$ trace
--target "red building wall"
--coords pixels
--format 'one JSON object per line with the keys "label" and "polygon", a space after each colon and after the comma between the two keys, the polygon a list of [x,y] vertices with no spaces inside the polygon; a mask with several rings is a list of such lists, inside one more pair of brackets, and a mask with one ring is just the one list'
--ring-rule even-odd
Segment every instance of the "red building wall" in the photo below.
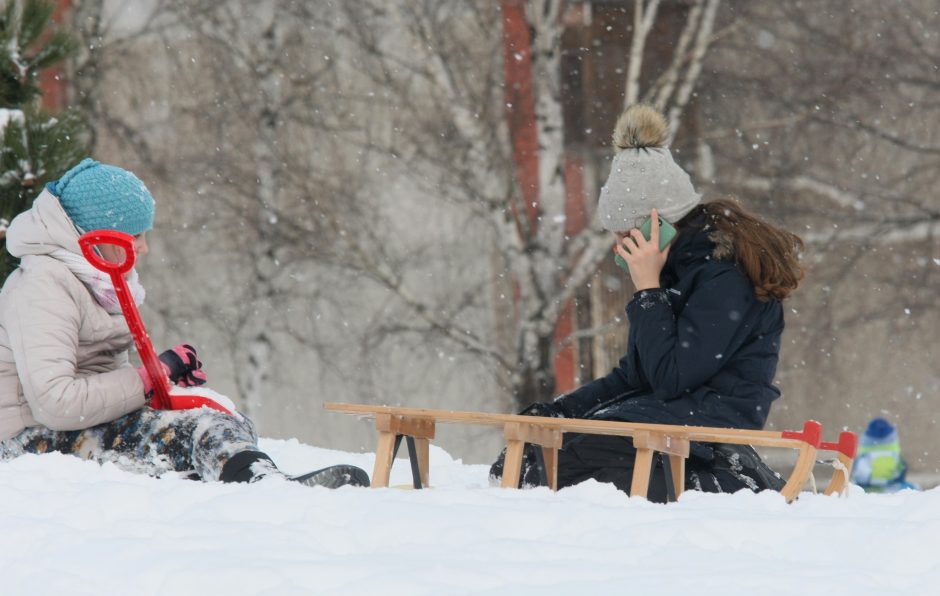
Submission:
{"label": "red building wall", "polygon": [[[40,72],[40,87],[42,91],[42,107],[52,112],[61,111],[67,104],[67,89],[65,79],[65,71],[61,63]],[[58,23],[63,23],[68,11],[72,5],[72,0],[58,0],[53,15],[53,22]]]}

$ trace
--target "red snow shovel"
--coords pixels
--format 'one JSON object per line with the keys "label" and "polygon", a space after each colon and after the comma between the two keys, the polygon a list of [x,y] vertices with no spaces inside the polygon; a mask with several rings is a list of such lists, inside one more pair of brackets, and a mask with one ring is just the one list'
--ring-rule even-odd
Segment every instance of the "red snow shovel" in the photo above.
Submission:
{"label": "red snow shovel", "polygon": [[[131,270],[135,264],[134,237],[121,232],[109,230],[88,232],[79,238],[79,244],[86,259],[97,269],[108,274],[112,280],[118,299],[153,389],[153,395],[150,404],[153,409],[180,410],[198,408],[204,406],[232,415],[231,411],[223,407],[211,398],[195,395],[174,395],[169,392],[167,380],[163,367],[159,361],[126,282],[124,274]],[[124,251],[125,259],[120,263],[113,263],[106,260],[95,250],[96,245],[109,244],[120,248]]]}

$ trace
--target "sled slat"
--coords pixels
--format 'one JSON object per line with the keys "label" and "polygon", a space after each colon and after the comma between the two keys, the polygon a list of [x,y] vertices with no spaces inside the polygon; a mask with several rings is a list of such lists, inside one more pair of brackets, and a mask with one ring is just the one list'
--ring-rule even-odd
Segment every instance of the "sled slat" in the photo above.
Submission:
{"label": "sled slat", "polygon": [[640,448],[648,448],[665,454],[680,456],[683,458],[687,458],[690,452],[690,443],[688,439],[680,438],[676,438],[670,434],[665,434],[655,433],[648,431],[638,431],[633,436],[633,442],[635,447]]}
{"label": "sled slat", "polygon": [[525,424],[537,424],[544,427],[560,429],[564,432],[572,432],[621,436],[632,436],[636,431],[645,430],[663,433],[676,437],[696,441],[798,448],[803,441],[796,438],[784,438],[781,432],[756,430],[640,423],[527,416],[510,414],[502,414],[380,406],[327,402],[324,409],[372,418],[385,413],[411,418],[430,419],[437,423],[455,423],[502,426],[508,422],[519,422]]}
{"label": "sled slat", "polygon": [[547,428],[541,425],[515,422],[509,422],[504,425],[504,434],[507,440],[520,440],[524,442],[557,449],[561,447],[562,443],[562,432],[558,429]]}
{"label": "sled slat", "polygon": [[435,423],[433,419],[429,418],[423,418],[400,415],[386,414],[383,413],[376,416],[376,427],[379,432],[386,432],[426,439],[433,439],[435,435]]}

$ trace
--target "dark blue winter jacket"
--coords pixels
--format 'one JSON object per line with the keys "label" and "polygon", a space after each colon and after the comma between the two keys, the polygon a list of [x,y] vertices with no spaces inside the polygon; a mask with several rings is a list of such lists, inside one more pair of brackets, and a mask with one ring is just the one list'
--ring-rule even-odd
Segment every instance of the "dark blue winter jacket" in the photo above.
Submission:
{"label": "dark blue winter jacket", "polygon": [[626,308],[629,324],[628,351],[611,373],[577,389],[556,402],[567,415],[640,422],[760,429],[765,425],[771,404],[781,393],[773,384],[784,325],[782,305],[778,300],[759,301],[747,276],[734,263],[730,240],[706,225],[704,216],[694,217],[676,238],[661,275],[661,288],[637,292]]}

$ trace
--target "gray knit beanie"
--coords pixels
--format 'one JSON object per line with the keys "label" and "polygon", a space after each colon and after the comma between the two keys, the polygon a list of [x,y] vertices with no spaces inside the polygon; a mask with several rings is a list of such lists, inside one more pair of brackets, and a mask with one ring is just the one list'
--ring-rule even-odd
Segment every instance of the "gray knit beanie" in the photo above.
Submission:
{"label": "gray knit beanie", "polygon": [[618,119],[613,136],[613,143],[618,152],[613,159],[609,176],[600,193],[598,212],[601,225],[609,231],[623,232],[640,226],[649,215],[652,208],[656,208],[660,216],[673,224],[693,209],[701,200],[701,195],[695,192],[688,174],[675,163],[666,144],[668,127],[665,118],[654,108],[641,104],[629,107]]}

